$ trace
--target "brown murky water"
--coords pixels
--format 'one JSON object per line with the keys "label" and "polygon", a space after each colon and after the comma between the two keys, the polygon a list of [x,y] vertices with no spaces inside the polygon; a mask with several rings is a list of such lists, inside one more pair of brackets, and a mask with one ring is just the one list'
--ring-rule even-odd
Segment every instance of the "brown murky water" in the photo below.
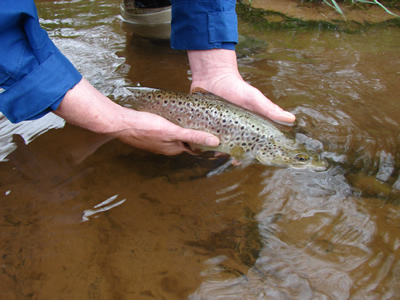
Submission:
{"label": "brown murky water", "polygon": [[[357,34],[302,29],[257,31],[242,23],[242,32],[248,36],[240,60],[240,69],[245,78],[279,104],[297,115],[298,123],[294,130],[308,143],[323,143],[323,155],[331,164],[325,172],[267,167],[256,164],[207,176],[225,161],[188,156],[164,157],[136,150],[113,140],[97,149],[104,137],[67,125],[53,114],[36,121],[13,125],[3,118],[1,122],[0,202],[1,250],[0,299],[348,299],[398,299],[400,294],[400,159],[399,155],[400,135],[399,123],[400,109],[400,28],[383,28]],[[191,82],[185,52],[169,50],[168,43],[148,41],[132,37],[120,27],[118,0],[82,1],[38,1],[41,22],[59,47],[98,89],[116,99],[123,96],[124,86],[139,85],[187,91]]]}

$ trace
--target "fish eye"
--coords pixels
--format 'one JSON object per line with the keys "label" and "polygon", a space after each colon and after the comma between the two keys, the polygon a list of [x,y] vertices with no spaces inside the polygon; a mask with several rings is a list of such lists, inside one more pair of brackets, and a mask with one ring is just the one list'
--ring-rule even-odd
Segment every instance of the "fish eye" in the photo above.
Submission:
{"label": "fish eye", "polygon": [[295,157],[295,159],[299,161],[300,162],[305,162],[309,160],[309,159],[306,155],[302,154],[297,154]]}

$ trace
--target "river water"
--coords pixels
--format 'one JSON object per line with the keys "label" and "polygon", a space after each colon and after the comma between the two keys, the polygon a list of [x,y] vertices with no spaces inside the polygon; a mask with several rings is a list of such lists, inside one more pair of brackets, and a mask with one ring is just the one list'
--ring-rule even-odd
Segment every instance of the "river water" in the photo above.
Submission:
{"label": "river water", "polygon": [[[292,130],[306,143],[319,149],[329,163],[327,170],[320,172],[299,169],[267,167],[259,164],[229,168],[222,172],[212,172],[225,162],[225,158],[210,159],[185,155],[165,157],[134,149],[114,140],[105,144],[103,137],[67,124],[53,114],[36,121],[12,124],[2,117],[0,122],[1,148],[0,174],[1,250],[0,297],[4,299],[398,299],[400,294],[400,125],[400,29],[391,27],[370,29],[356,34],[302,28],[257,30],[242,21],[240,25],[243,40],[239,63],[242,76],[282,107],[296,114],[298,121]],[[190,75],[186,53],[169,49],[168,42],[156,42],[133,37],[120,26],[118,0],[37,1],[41,22],[56,44],[92,84],[113,99],[122,99],[125,86],[147,86],[188,92],[190,84]]]}

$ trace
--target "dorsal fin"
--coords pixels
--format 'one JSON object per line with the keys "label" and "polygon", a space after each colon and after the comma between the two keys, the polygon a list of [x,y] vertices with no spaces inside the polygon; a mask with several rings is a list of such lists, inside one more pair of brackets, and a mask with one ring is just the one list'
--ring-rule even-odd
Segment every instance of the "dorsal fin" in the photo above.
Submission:
{"label": "dorsal fin", "polygon": [[208,95],[215,95],[210,92],[200,87],[195,87],[193,88],[192,88],[190,93],[191,95],[195,94]]}

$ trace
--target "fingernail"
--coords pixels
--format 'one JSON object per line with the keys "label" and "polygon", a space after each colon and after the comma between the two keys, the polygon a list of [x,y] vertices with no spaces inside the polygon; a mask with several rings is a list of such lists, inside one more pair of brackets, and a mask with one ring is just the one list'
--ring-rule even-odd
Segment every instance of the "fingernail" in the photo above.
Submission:
{"label": "fingernail", "polygon": [[207,137],[205,141],[205,146],[215,147],[219,145],[219,139],[215,137]]}
{"label": "fingernail", "polygon": [[284,114],[289,117],[293,117],[295,115],[287,111],[284,111]]}
{"label": "fingernail", "polygon": [[294,122],[296,118],[297,117],[293,114],[289,112],[285,111],[284,113],[288,119],[291,119],[291,122]]}

